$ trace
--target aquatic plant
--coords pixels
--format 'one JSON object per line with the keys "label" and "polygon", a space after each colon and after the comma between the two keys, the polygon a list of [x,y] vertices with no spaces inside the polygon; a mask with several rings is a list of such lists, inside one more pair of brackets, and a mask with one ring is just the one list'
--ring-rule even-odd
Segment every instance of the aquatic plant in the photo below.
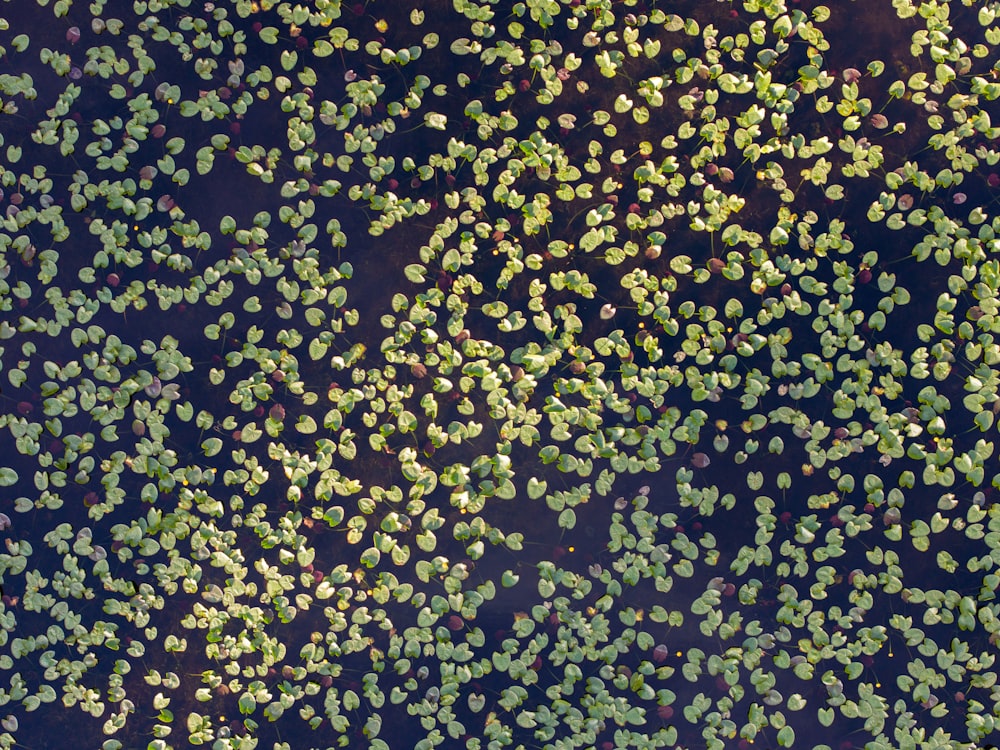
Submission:
{"label": "aquatic plant", "polygon": [[84,747],[468,747],[977,747],[996,730],[998,474],[996,470],[999,131],[990,114],[1000,93],[997,4],[898,0],[843,8],[778,0],[709,3],[591,0],[429,3],[137,0],[130,8],[41,1],[0,18],[0,312],[4,451],[0,463],[0,747],[70,730]]}

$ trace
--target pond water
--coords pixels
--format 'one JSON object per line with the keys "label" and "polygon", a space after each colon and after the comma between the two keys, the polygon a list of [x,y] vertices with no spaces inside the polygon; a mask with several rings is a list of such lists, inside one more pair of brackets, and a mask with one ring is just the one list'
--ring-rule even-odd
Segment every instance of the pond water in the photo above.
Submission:
{"label": "pond water", "polygon": [[982,748],[1000,712],[996,673],[1000,520],[996,505],[998,202],[996,3],[581,0],[512,2],[75,2],[6,5],[0,25],[0,242],[0,441],[0,747],[80,747],[351,748]]}

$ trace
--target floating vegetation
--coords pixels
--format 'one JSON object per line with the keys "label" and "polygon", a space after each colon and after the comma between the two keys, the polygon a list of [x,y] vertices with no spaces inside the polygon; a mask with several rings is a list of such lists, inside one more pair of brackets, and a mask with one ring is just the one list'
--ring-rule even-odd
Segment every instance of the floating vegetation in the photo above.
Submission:
{"label": "floating vegetation", "polygon": [[430,3],[137,0],[132,3],[6,3],[0,23],[0,430],[0,748],[73,742],[88,748],[552,748],[975,748],[992,738],[1000,711],[996,417],[1000,410],[1000,176],[996,103],[1000,95],[1000,7],[996,2],[887,0],[826,6],[811,1],[469,0]]}

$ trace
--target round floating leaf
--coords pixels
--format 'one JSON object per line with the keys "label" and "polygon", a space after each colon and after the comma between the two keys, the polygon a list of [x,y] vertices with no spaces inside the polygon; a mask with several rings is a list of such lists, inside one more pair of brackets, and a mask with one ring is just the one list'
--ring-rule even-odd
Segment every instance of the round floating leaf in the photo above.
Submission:
{"label": "round floating leaf", "polygon": [[415,264],[408,264],[404,269],[404,274],[408,280],[414,283],[421,284],[425,282],[426,278],[426,268],[422,265],[413,263]]}
{"label": "round floating leaf", "polygon": [[315,420],[310,415],[301,415],[298,419],[295,426],[296,430],[297,431],[302,434],[312,434],[316,432],[318,428]]}
{"label": "round floating leaf", "polygon": [[560,514],[558,518],[558,527],[566,529],[573,529],[576,524],[576,514],[573,508],[565,508]]}
{"label": "round floating leaf", "polygon": [[527,486],[527,490],[528,496],[532,499],[537,499],[545,495],[547,487],[547,482],[544,480],[540,480],[535,477],[531,477],[528,481]]}

